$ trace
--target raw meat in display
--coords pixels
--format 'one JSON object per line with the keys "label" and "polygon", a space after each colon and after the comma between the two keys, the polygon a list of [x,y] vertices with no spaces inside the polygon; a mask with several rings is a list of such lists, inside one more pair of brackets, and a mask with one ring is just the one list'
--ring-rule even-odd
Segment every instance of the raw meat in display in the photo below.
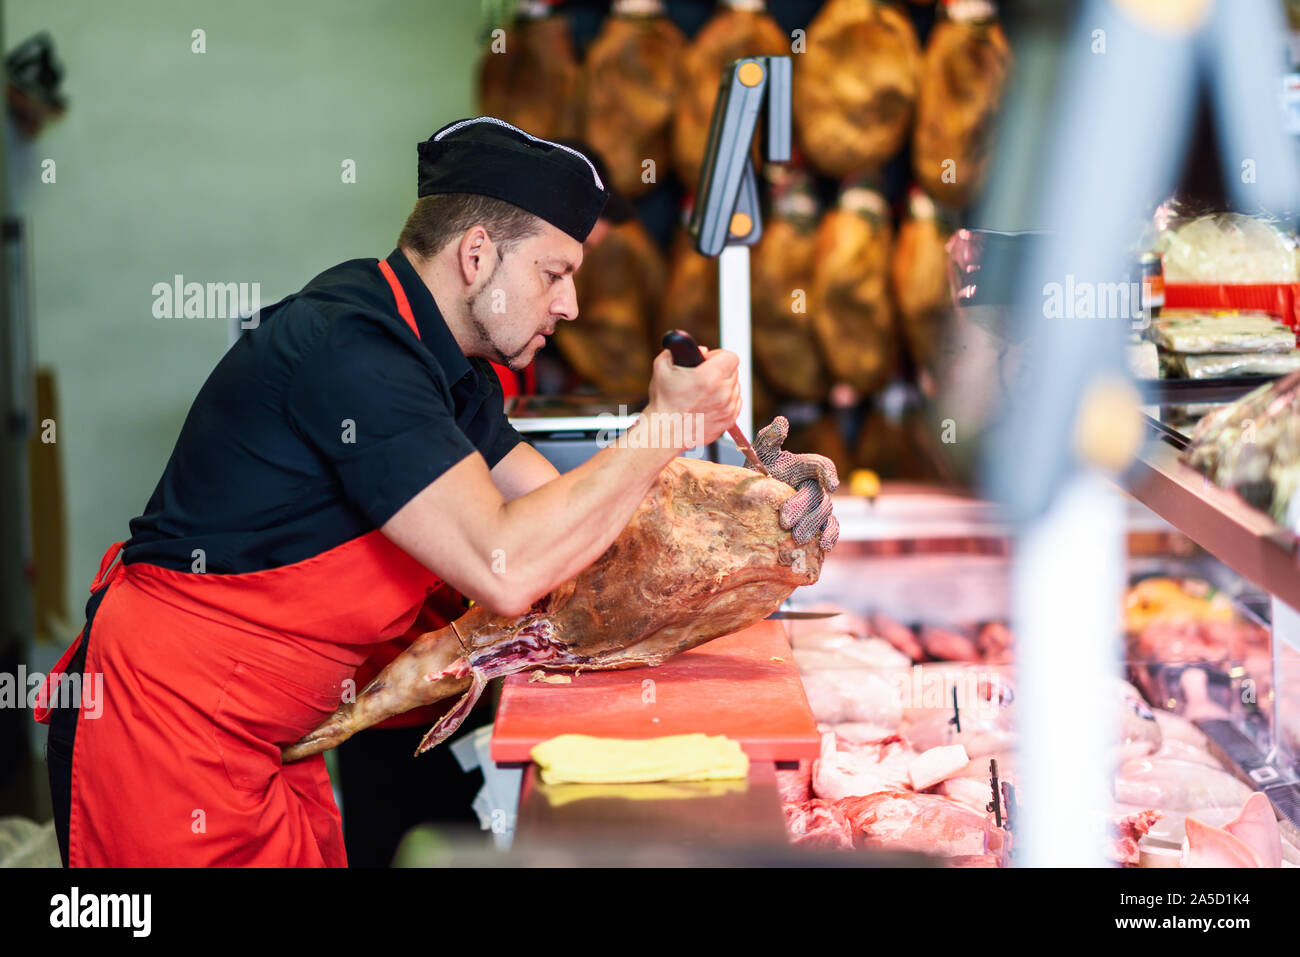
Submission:
{"label": "raw meat in display", "polygon": [[1138,660],[1151,660],[1168,663],[1191,662],[1218,663],[1240,659],[1267,649],[1268,634],[1265,629],[1247,623],[1185,622],[1156,622],[1148,625],[1129,641],[1129,657]]}
{"label": "raw meat in display", "polygon": [[996,21],[958,22],[954,19],[941,19],[931,30],[922,62],[913,148],[913,168],[919,183],[936,201],[957,209],[969,205],[983,184],[989,156],[989,141],[1012,59],[1005,36]]}
{"label": "raw meat in display", "polygon": [[940,660],[978,662],[982,660],[979,652],[973,639],[949,629],[927,626],[923,626],[920,635],[920,643],[930,657]]}
{"label": "raw meat in display", "polygon": [[873,614],[870,619],[872,633],[887,641],[897,649],[914,661],[924,660],[925,652],[915,634],[911,629],[882,614]]}
{"label": "raw meat in display", "polygon": [[[970,717],[963,719],[960,733],[949,723],[953,712],[912,712],[899,724],[899,732],[918,748],[927,749],[943,746],[962,745],[972,759],[1000,753],[1014,747],[1016,742],[1013,713],[1008,708],[1005,714],[993,719],[977,721]],[[987,770],[987,759],[983,764]]]}
{"label": "raw meat in display", "polygon": [[908,780],[912,789],[920,791],[934,786],[964,769],[969,764],[969,756],[962,745],[934,747],[924,752],[912,760],[908,767]]}
{"label": "raw meat in display", "polygon": [[548,14],[539,19],[521,14],[500,39],[492,39],[482,55],[479,68],[479,113],[502,119],[533,135],[548,139],[568,138],[577,134],[579,121],[579,68],[574,55],[570,27],[566,17]]}
{"label": "raw meat in display", "polygon": [[748,57],[790,55],[790,39],[776,22],[765,12],[763,3],[743,0],[724,0],[714,15],[693,38],[682,57],[673,133],[673,152],[675,168],[686,190],[693,193],[698,188],[713,112],[724,70],[731,61]]}
{"label": "raw meat in display", "polygon": [[778,509],[796,492],[791,486],[743,468],[678,457],[666,467],[629,522],[605,552],[576,577],[539,600],[521,617],[495,616],[479,604],[444,629],[423,635],[374,678],[358,696],[284,753],[292,761],[334,747],[358,731],[399,713],[460,694],[460,701],[423,739],[421,752],[445,740],[465,718],[490,678],[536,667],[604,670],[656,665],[678,653],[757,622],[775,610],[796,587],[817,581],[824,555],[816,540],[800,548],[779,524]]}
{"label": "raw meat in display", "polygon": [[851,635],[825,635],[819,643],[811,645],[802,640],[794,649],[795,660],[800,669],[872,667],[879,670],[907,668],[911,667],[911,661],[882,639],[859,639]]}
{"label": "raw meat in display", "polygon": [[1190,814],[1185,818],[1186,847],[1182,867],[1265,867],[1276,868],[1282,866],[1282,839],[1272,804],[1263,793],[1257,792],[1249,797],[1236,817],[1221,828],[1203,822]]}
{"label": "raw meat in display", "polygon": [[1253,789],[1228,773],[1194,762],[1146,757],[1131,759],[1122,765],[1115,781],[1115,799],[1119,802],[1143,807],[1185,811],[1209,806],[1240,805],[1246,801]]}
{"label": "raw meat in display", "polygon": [[990,664],[1011,664],[1014,659],[1014,638],[1010,629],[1004,623],[990,622],[981,627],[976,639],[976,646],[984,662]]}
{"label": "raw meat in display", "polygon": [[1190,721],[1174,713],[1160,709],[1153,709],[1154,717],[1160,729],[1163,743],[1178,742],[1203,751],[1208,751],[1209,741],[1205,734]]}
{"label": "raw meat in display", "polygon": [[897,731],[888,727],[862,722],[847,722],[833,725],[818,725],[818,731],[831,731],[835,734],[837,747],[843,746],[848,749],[864,745],[874,745],[896,736]]}
{"label": "raw meat in display", "polygon": [[787,804],[784,809],[787,831],[794,845],[823,849],[850,850],[854,847],[853,828],[838,802],[815,799],[798,804]]}
{"label": "raw meat in display", "polygon": [[876,169],[897,152],[905,142],[917,95],[921,58],[919,44],[909,18],[893,6],[873,0],[828,0],[808,27],[806,51],[794,58],[793,118],[807,157],[823,173],[838,178]]}
{"label": "raw meat in display", "polygon": [[817,797],[834,800],[854,796],[861,796],[884,790],[907,788],[909,779],[908,768],[918,754],[896,735],[875,745],[862,745],[847,749],[838,748],[835,733],[823,734],[821,756],[813,763],[812,786]]}
{"label": "raw meat in display", "polygon": [[[585,140],[605,159],[615,188],[625,196],[636,197],[649,190],[670,168],[670,135],[681,57],[686,46],[686,38],[664,13],[660,3],[656,12],[639,14],[622,9],[628,5],[616,2],[586,54],[583,70]],[[645,176],[644,161],[653,161],[652,176]]]}
{"label": "raw meat in display", "polygon": [[902,703],[896,682],[865,669],[846,671],[826,669],[801,673],[801,678],[813,715],[818,721],[833,724],[848,722],[865,722],[896,727],[902,716]]}
{"label": "raw meat in display", "polygon": [[857,847],[913,851],[946,857],[984,854],[985,850],[985,815],[946,797],[899,790],[889,790],[861,797],[848,798],[841,802],[841,807],[853,830]]}
{"label": "raw meat in display", "polygon": [[583,266],[574,276],[581,318],[576,322],[558,322],[553,337],[561,353],[578,374],[606,395],[646,394],[654,355],[650,339],[650,327],[659,311],[668,269],[656,245],[636,218],[613,226],[599,243],[586,245]]}
{"label": "raw meat in display", "polygon": [[845,383],[861,394],[870,394],[888,381],[894,370],[896,347],[888,286],[892,230],[884,200],[876,191],[855,185],[842,192],[837,207],[826,213],[818,230],[817,262],[814,271],[812,303],[813,329],[834,383]]}
{"label": "raw meat in display", "polygon": [[763,233],[752,252],[751,285],[753,355],[755,367],[776,393],[808,401],[820,401],[826,396],[830,384],[812,328],[810,299],[816,254],[819,205],[809,174],[796,168],[772,165],[765,171],[772,182],[772,212],[763,224]]}
{"label": "raw meat in display", "polygon": [[808,801],[813,797],[812,788],[812,776],[813,760],[799,760],[797,768],[789,769],[778,768],[775,772],[779,796],[783,805]]}
{"label": "raw meat in display", "polygon": [[982,781],[972,777],[950,777],[936,786],[935,791],[940,794],[978,811],[985,811],[992,798],[991,784],[986,780]]}
{"label": "raw meat in display", "polygon": [[1154,714],[1137,689],[1130,684],[1116,679],[1113,685],[1117,697],[1118,719],[1120,734],[1119,753],[1121,761],[1154,753],[1162,746],[1162,735]]}
{"label": "raw meat in display", "polygon": [[1161,816],[1160,812],[1153,810],[1146,810],[1126,815],[1113,815],[1112,824],[1114,834],[1111,858],[1117,862],[1137,866],[1140,856],[1138,842]]}
{"label": "raw meat in display", "polygon": [[1178,740],[1164,740],[1152,756],[1158,759],[1168,758],[1201,764],[1213,768],[1222,768],[1222,764],[1207,751]]}

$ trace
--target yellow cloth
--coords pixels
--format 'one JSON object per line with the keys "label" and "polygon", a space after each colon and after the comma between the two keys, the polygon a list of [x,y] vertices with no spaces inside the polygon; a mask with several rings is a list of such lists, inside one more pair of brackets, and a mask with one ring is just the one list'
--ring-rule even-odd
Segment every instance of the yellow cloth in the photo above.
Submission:
{"label": "yellow cloth", "polygon": [[747,787],[747,781],[742,779],[712,781],[693,781],[605,784],[541,784],[536,791],[544,797],[551,808],[558,808],[584,800],[599,799],[612,799],[639,801],[656,801],[714,797],[736,793],[743,793]]}
{"label": "yellow cloth", "polygon": [[664,781],[690,781],[743,778],[748,774],[748,759],[737,742],[722,736],[712,736],[699,733],[640,740],[613,739],[571,734],[558,736],[535,746],[531,752],[532,759],[539,767],[543,781],[548,784],[571,783],[630,783]]}

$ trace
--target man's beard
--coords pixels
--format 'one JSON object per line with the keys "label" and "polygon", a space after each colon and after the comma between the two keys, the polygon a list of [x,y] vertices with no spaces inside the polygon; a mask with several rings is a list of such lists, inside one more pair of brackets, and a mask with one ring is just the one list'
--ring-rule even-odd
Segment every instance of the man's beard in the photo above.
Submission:
{"label": "man's beard", "polygon": [[480,310],[480,304],[489,290],[489,284],[485,283],[484,287],[467,300],[467,309],[470,322],[479,341],[490,355],[487,357],[492,361],[517,371],[523,368],[526,363],[516,367],[515,363],[528,351],[532,340],[532,335],[522,348],[511,354],[505,353],[492,336],[486,315],[490,314],[487,309]]}

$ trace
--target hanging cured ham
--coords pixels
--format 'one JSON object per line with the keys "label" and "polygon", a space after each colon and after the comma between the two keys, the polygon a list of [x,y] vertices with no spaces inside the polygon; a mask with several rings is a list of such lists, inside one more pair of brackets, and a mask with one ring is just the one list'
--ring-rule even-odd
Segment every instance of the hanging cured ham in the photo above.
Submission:
{"label": "hanging cured ham", "polygon": [[551,13],[549,4],[535,0],[521,5],[515,20],[501,35],[490,39],[479,65],[479,108],[481,113],[503,119],[534,135],[549,139],[576,136],[579,116],[579,69],[574,52],[568,19]]}
{"label": "hanging cured ham", "polygon": [[763,236],[753,250],[751,264],[751,300],[753,357],[756,368],[772,389],[783,396],[818,402],[827,394],[829,383],[812,328],[809,303],[817,250],[817,222],[820,207],[808,172],[794,167],[771,166],[765,171],[771,183],[771,214],[763,225]]}
{"label": "hanging cured ham", "polygon": [[790,39],[767,13],[763,0],[722,0],[716,13],[704,26],[686,49],[680,73],[673,141],[674,167],[687,191],[694,192],[698,186],[713,110],[724,68],[732,61],[743,57],[790,55]]}
{"label": "hanging cured ham", "polygon": [[614,186],[625,196],[636,197],[653,188],[670,167],[670,135],[680,60],[687,43],[685,36],[666,16],[662,0],[615,0],[612,10],[586,54],[583,86],[585,139],[606,159]]}
{"label": "hanging cured ham", "polygon": [[711,348],[718,348],[719,336],[718,264],[716,260],[702,255],[694,247],[687,229],[680,227],[674,237],[670,255],[669,277],[654,341],[658,342],[663,333],[671,329],[681,329],[691,334],[699,344]]}
{"label": "hanging cured ham", "polygon": [[950,303],[945,244],[950,233],[940,220],[934,202],[920,190],[913,188],[909,197],[908,214],[900,225],[891,263],[891,285],[905,343],[917,368],[928,368],[934,360],[939,325]]}
{"label": "hanging cured ham", "polygon": [[919,44],[908,16],[892,5],[874,0],[829,0],[808,27],[806,52],[794,57],[793,118],[808,158],[823,173],[839,178],[877,169],[903,146],[908,132],[917,95],[920,54]]}
{"label": "hanging cured ham", "polygon": [[583,265],[575,277],[580,315],[577,321],[558,323],[554,337],[557,346],[576,372],[606,395],[639,394],[647,391],[654,354],[651,349],[650,328],[660,306],[667,270],[662,255],[637,219],[611,227],[609,233],[596,245],[585,248]]}
{"label": "hanging cured ham", "polygon": [[956,208],[965,207],[975,198],[985,178],[991,132],[1013,58],[1003,31],[994,18],[994,5],[986,0],[948,4],[946,17],[938,21],[930,33],[923,61],[913,148],[913,167],[918,182],[938,203]]}
{"label": "hanging cured ham", "polygon": [[895,341],[888,285],[892,234],[888,208],[878,192],[856,184],[842,191],[837,207],[826,214],[819,228],[813,287],[812,326],[834,383],[844,383],[860,394],[870,393],[886,383],[894,370]]}

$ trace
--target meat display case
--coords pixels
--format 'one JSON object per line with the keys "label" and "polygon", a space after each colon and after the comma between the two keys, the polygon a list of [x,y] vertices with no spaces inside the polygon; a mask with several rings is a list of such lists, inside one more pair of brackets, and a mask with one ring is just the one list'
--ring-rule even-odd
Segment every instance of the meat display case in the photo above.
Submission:
{"label": "meat display case", "polygon": [[[1298,842],[1296,747],[1300,740],[1300,653],[1285,641],[1286,601],[1300,601],[1295,539],[1228,493],[1210,486],[1176,461],[1177,449],[1163,439],[1165,429],[1153,422],[1152,441],[1131,476],[1132,496],[1127,502],[1128,582],[1154,576],[1201,582],[1229,599],[1234,620],[1267,636],[1270,623],[1284,622],[1277,639],[1269,640],[1264,664],[1258,657],[1216,661],[1142,658],[1129,646],[1121,674],[1174,715],[1193,714],[1179,692],[1165,693],[1184,674],[1204,676],[1216,713],[1199,712],[1194,723],[1208,739],[1207,750],[1224,770],[1250,789],[1265,792],[1279,813],[1288,854]],[[1012,530],[993,505],[920,487],[889,486],[874,503],[860,498],[836,502],[843,532],[833,560],[826,563],[820,582],[796,592],[792,607],[808,610],[834,604],[853,614],[882,613],[903,622],[948,627],[977,622],[1010,621],[1013,606]],[[1183,812],[1165,815],[1179,832],[1173,845],[1169,828],[1156,828],[1138,846],[1145,859],[1179,858]],[[823,627],[818,622],[788,621],[797,660],[802,636]],[[869,711],[848,715],[848,720],[869,720]],[[1259,692],[1258,702],[1243,692],[1244,687]],[[1226,798],[1217,810],[1228,811]]]}
{"label": "meat display case", "polygon": [[1200,723],[1221,758],[1243,779],[1269,796],[1277,811],[1293,825],[1300,825],[1300,733],[1300,612],[1300,542],[1295,533],[1276,524],[1270,516],[1249,506],[1235,493],[1222,489],[1178,459],[1187,442],[1186,434],[1168,424],[1170,406],[1162,404],[1146,408],[1148,440],[1129,478],[1130,493],[1258,590],[1253,603],[1259,617],[1270,625],[1270,666],[1265,689],[1258,701],[1259,721],[1209,721]]}

